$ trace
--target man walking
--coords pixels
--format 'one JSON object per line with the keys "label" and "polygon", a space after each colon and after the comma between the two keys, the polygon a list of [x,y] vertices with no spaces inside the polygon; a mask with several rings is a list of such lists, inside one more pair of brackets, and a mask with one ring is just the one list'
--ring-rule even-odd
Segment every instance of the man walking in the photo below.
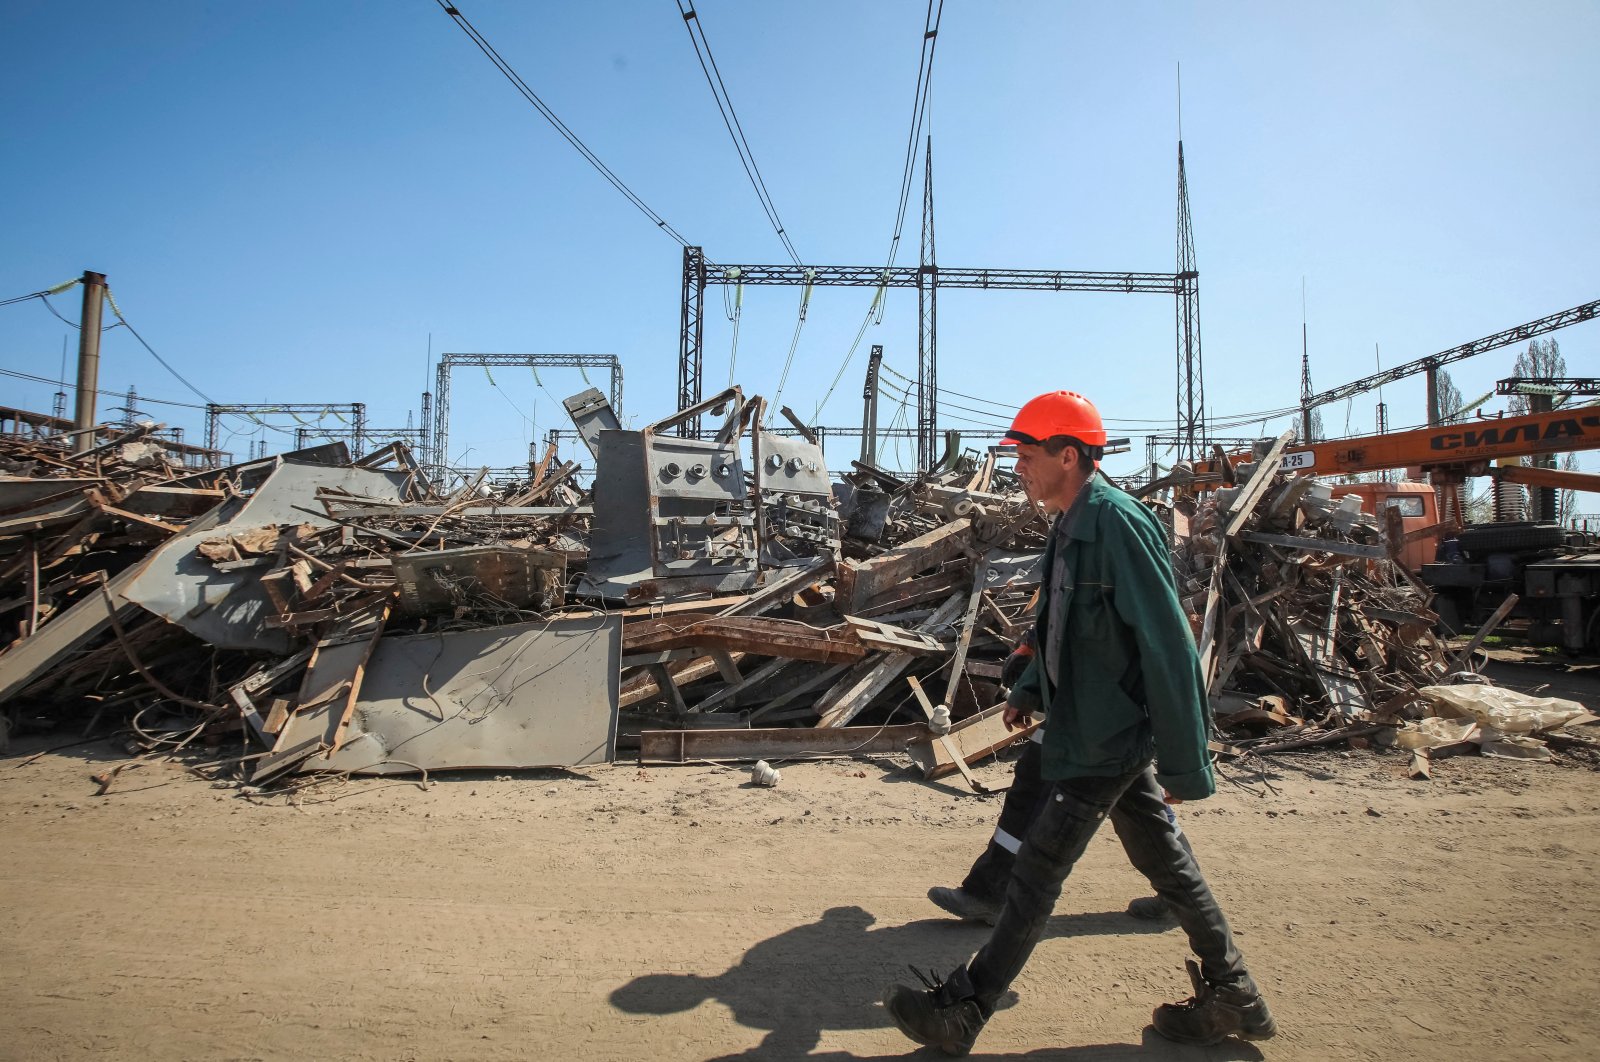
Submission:
{"label": "man walking", "polygon": [[1172,909],[1200,961],[1187,963],[1196,994],[1184,1003],[1160,1005],[1151,1019],[1157,1033],[1177,1041],[1212,1045],[1230,1036],[1261,1040],[1275,1035],[1276,1025],[1234,944],[1229,927],[1196,863],[1166,812],[1163,788],[1174,800],[1207,798],[1215,789],[1206,743],[1205,692],[1192,635],[1177,599],[1164,532],[1150,510],[1095,473],[1107,439],[1099,413],[1085,397],[1059,390],[1033,399],[1021,408],[1005,440],[1018,446],[1017,472],[1030,498],[1057,516],[1041,567],[1043,590],[1035,628],[1037,652],[1008,697],[1007,725],[1015,725],[1036,703],[1049,706],[1040,770],[1050,789],[1019,846],[1005,898],[990,938],[969,963],[923,990],[893,985],[884,1001],[897,1026],[912,1039],[954,1055],[965,1055],[1037,944],[1066,878],[1107,815],[1130,860]]}
{"label": "man walking", "polygon": [[[958,887],[935,886],[927,891],[930,902],[957,918],[994,925],[999,916],[1016,857],[1027,829],[1047,801],[1050,785],[1042,775],[1042,751],[1046,727],[1040,726],[1031,733],[1014,767],[1012,783],[1006,793],[995,832]],[[1032,628],[1002,666],[1001,686],[1008,690],[1015,687],[1035,653]],[[1172,911],[1160,896],[1141,896],[1130,901],[1126,910],[1130,916],[1147,921],[1168,920]],[[1043,712],[1044,706],[1031,699],[1029,705],[1014,704],[1026,715]],[[1165,810],[1186,849],[1189,840],[1176,825],[1176,819],[1169,805]]]}

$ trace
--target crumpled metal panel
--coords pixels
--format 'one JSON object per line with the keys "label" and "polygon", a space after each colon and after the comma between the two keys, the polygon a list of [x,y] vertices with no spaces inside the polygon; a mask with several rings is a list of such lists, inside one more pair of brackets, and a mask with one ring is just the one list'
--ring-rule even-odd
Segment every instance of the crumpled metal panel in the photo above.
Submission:
{"label": "crumpled metal panel", "polygon": [[460,768],[511,769],[587,765],[614,760],[622,644],[622,617],[595,616],[380,640],[366,669],[356,707],[338,751],[313,756],[299,769],[381,774]]}
{"label": "crumpled metal panel", "polygon": [[318,487],[335,487],[359,495],[401,502],[408,473],[282,462],[248,499],[229,499],[154,551],[124,594],[128,600],[180,626],[210,644],[222,649],[257,649],[286,654],[292,644],[287,632],[266,626],[265,617],[273,613],[254,569],[222,572],[194,551],[200,541],[237,530],[298,523],[332,527],[315,498]]}
{"label": "crumpled metal panel", "polygon": [[1037,585],[1041,582],[1040,562],[1043,556],[1042,552],[1004,552],[996,550],[991,552],[986,572],[986,587],[991,590],[1006,588],[1014,589]]}

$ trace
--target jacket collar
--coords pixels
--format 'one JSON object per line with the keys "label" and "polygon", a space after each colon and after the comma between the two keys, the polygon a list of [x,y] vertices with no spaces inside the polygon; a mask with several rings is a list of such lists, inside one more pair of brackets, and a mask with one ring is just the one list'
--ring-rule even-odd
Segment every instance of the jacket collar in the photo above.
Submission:
{"label": "jacket collar", "polygon": [[1107,480],[1102,472],[1098,469],[1084,487],[1080,510],[1068,532],[1068,537],[1079,541],[1090,542],[1096,541],[1099,521],[1099,511],[1108,501],[1109,492],[1118,489]]}

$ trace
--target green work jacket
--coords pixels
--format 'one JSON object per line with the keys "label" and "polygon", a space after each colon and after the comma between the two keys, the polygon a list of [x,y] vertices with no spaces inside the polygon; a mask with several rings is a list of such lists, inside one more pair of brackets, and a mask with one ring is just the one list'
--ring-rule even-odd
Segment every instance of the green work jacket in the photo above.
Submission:
{"label": "green work jacket", "polygon": [[1042,774],[1052,780],[1125,774],[1155,759],[1158,782],[1173,796],[1190,800],[1209,797],[1216,789],[1207,746],[1206,696],[1193,636],[1177,597],[1165,532],[1153,511],[1097,474],[1090,482],[1064,546],[1070,581],[1057,669],[1060,687],[1052,690],[1041,656],[1049,644],[1048,625],[1057,613],[1051,600],[1051,575],[1060,536],[1052,533],[1042,561],[1035,655],[1011,692],[1009,703],[1028,712],[1046,710]]}

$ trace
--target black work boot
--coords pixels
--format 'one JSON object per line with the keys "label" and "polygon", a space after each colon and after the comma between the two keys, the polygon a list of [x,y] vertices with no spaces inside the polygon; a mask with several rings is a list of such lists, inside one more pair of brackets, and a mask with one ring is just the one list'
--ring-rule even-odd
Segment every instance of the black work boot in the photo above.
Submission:
{"label": "black work boot", "polygon": [[941,909],[963,920],[980,922],[992,926],[997,922],[1002,903],[987,900],[963,888],[933,887],[927,892],[928,899]]}
{"label": "black work boot", "polygon": [[1129,902],[1125,912],[1133,918],[1149,921],[1167,920],[1174,915],[1170,904],[1160,896],[1137,897]]}
{"label": "black work boot", "polygon": [[917,1043],[936,1048],[950,1056],[964,1056],[970,1051],[990,1012],[978,1002],[966,968],[959,967],[945,980],[926,975],[912,966],[912,970],[927,988],[921,990],[898,984],[891,986],[884,998],[884,1005],[900,1030]]}
{"label": "black work boot", "polygon": [[1160,1005],[1153,1013],[1152,1023],[1155,1031],[1170,1040],[1189,1044],[1214,1045],[1233,1035],[1245,1040],[1264,1040],[1276,1035],[1276,1024],[1264,1000],[1258,992],[1220,989],[1205,980],[1197,963],[1189,960],[1186,966],[1196,994],[1185,1002]]}

